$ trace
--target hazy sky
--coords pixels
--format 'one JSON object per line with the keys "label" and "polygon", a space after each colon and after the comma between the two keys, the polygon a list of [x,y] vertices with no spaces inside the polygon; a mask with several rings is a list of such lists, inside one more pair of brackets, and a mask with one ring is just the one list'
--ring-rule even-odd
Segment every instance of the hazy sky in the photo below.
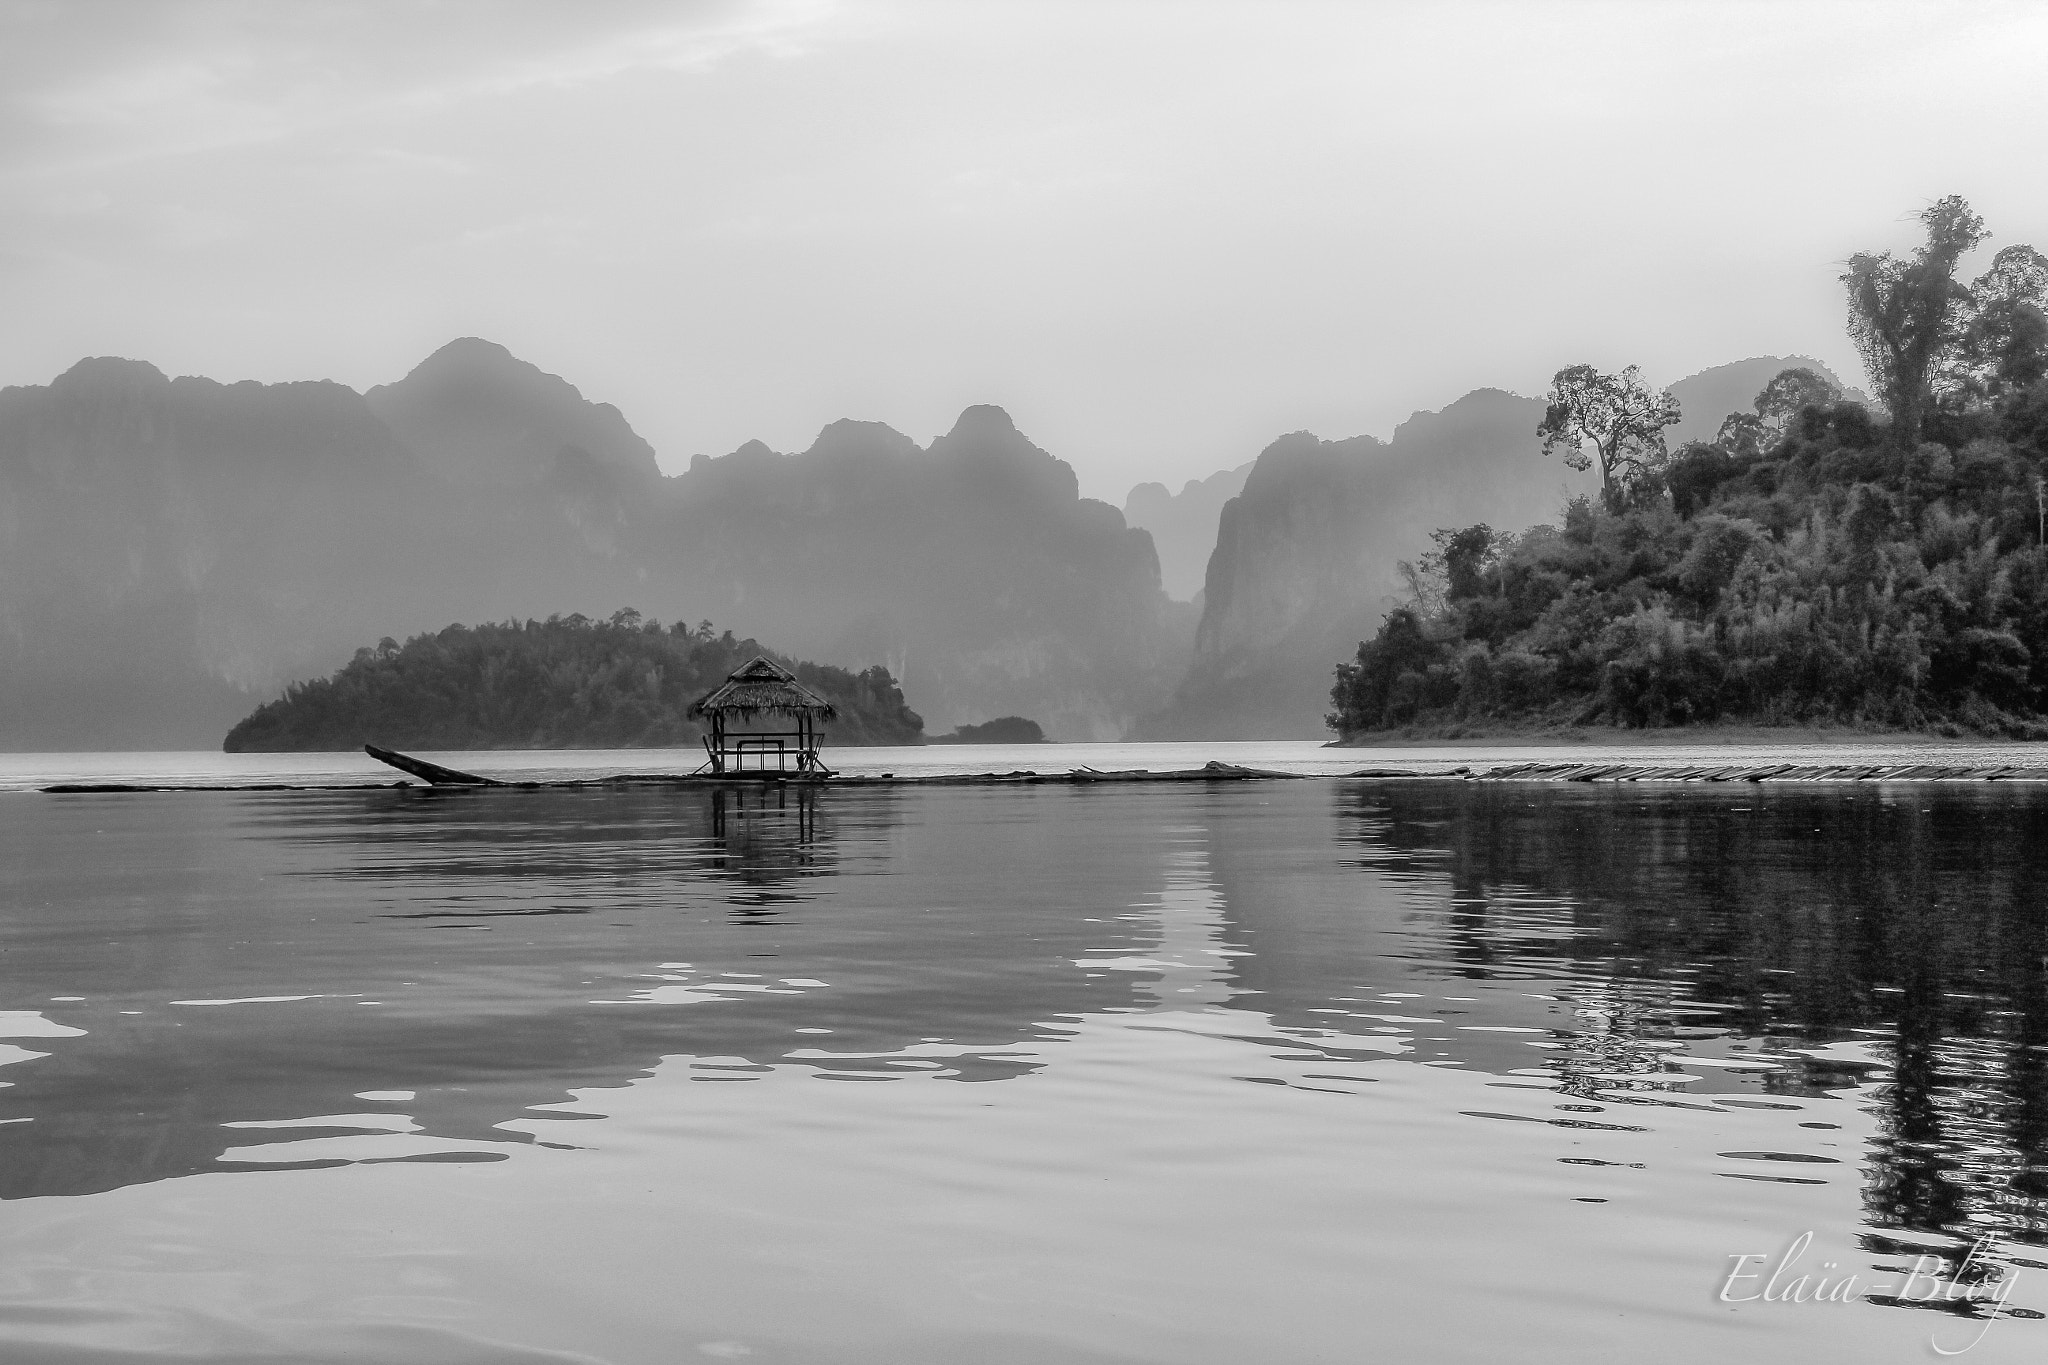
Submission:
{"label": "hazy sky", "polygon": [[1968,196],[2003,244],[2048,241],[2048,4],[1420,4],[723,1],[719,3],[0,1],[0,383],[44,383],[85,354],[121,354],[223,379],[333,378],[359,388],[394,379],[452,336],[484,335],[621,408],[673,471],[754,437],[795,450],[837,416],[880,419],[926,441],[971,402],[1001,403],[1038,443],[1077,466],[1086,492],[1118,501],[1138,479],[1180,480],[1244,461],[1279,432],[1374,433],[1482,384],[1535,393],[1562,363],[1638,364],[1665,380],[1748,354],[1806,352],[1853,373],[1835,275],[1852,250],[1914,243],[1913,211],[1951,191]]}

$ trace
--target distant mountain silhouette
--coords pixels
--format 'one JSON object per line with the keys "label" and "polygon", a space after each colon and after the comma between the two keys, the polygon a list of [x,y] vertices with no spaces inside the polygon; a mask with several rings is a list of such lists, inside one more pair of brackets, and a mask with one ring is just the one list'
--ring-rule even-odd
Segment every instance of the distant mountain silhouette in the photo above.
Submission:
{"label": "distant mountain silhouette", "polygon": [[1304,431],[1280,438],[1259,455],[1241,493],[1225,506],[1204,586],[1204,606],[1190,669],[1171,706],[1140,724],[1141,735],[1162,738],[1321,738],[1334,661],[1349,654],[1404,592],[1395,564],[1428,551],[1430,529],[1479,521],[1516,527],[1551,517],[1571,493],[1589,491],[1591,480],[1541,456],[1536,430],[1544,404],[1498,390],[1482,388],[1437,412],[1415,413],[1386,443],[1369,436],[1326,442]]}
{"label": "distant mountain silhouette", "polygon": [[1026,440],[998,408],[973,408],[927,450],[879,423],[836,422],[802,455],[779,455],[756,443],[667,479],[621,415],[486,341],[446,346],[402,380],[361,395],[333,383],[266,385],[175,379],[135,360],[88,359],[47,386],[0,389],[0,734],[5,748],[214,747],[238,718],[294,680],[331,674],[363,642],[470,622],[635,608],[665,619],[714,620],[781,651],[852,669],[885,664],[937,729],[1005,712],[1039,716],[1057,738],[1113,738],[1172,694],[1193,633],[1194,611],[1165,598],[1150,538],[1106,504],[1079,498],[1073,470]]}
{"label": "distant mountain silhouette", "polygon": [[[1713,439],[1724,419],[1731,413],[1753,413],[1755,396],[1781,371],[1791,368],[1808,367],[1840,386],[1840,378],[1821,362],[1808,357],[1788,356],[1752,358],[1714,367],[1674,383],[1670,387],[1681,408],[1681,421],[1667,431],[1667,442],[1673,451],[1687,441]],[[1849,395],[1863,402],[1861,394],[1853,391]]]}
{"label": "distant mountain silhouette", "polygon": [[46,387],[0,389],[0,697],[0,743],[12,747],[117,747],[212,744],[257,695],[284,681],[277,668],[314,649],[322,631],[369,626],[329,580],[336,564],[352,564],[350,579],[366,594],[405,592],[404,543],[393,531],[418,504],[419,463],[350,389],[335,384],[225,385],[198,378],[169,379],[147,363],[99,357],[82,361]]}
{"label": "distant mountain silhouette", "polygon": [[1161,565],[1162,584],[1171,596],[1180,600],[1193,600],[1202,590],[1208,561],[1215,546],[1222,507],[1242,490],[1253,465],[1249,462],[1198,480],[1189,480],[1178,494],[1170,493],[1165,484],[1150,482],[1137,485],[1128,494],[1123,514],[1130,525],[1143,528],[1152,535]]}
{"label": "distant mountain silhouette", "polygon": [[572,384],[512,355],[505,347],[475,338],[461,338],[438,349],[400,381],[370,389],[363,397],[370,409],[436,473],[453,480],[521,480],[549,474],[565,456],[573,463],[584,456],[615,470],[650,479],[661,477],[654,452],[613,405],[589,403]]}
{"label": "distant mountain silhouette", "polygon": [[1167,699],[1186,658],[1195,612],[1165,598],[1150,537],[1106,503],[1080,498],[1073,469],[1030,443],[999,407],[973,407],[927,449],[879,423],[842,421],[828,425],[805,453],[781,456],[754,442],[721,459],[699,459],[674,483],[679,502],[668,541],[649,553],[649,564],[664,580],[691,584],[699,603],[785,649],[847,666],[879,663],[889,668],[934,731],[988,714],[1032,714],[1058,739],[1118,739],[1140,715]]}

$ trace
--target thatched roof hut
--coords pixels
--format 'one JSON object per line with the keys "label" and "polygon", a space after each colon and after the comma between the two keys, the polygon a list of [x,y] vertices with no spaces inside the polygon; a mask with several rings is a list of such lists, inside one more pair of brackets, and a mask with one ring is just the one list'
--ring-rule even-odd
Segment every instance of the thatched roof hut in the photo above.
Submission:
{"label": "thatched roof hut", "polygon": [[[766,657],[757,657],[731,674],[723,685],[693,705],[689,714],[710,719],[711,733],[703,738],[710,770],[720,775],[746,772],[750,759],[756,772],[787,772],[792,759],[798,773],[827,773],[818,756],[819,725],[836,717],[835,706],[797,681],[792,673]],[[764,716],[770,722],[764,726],[756,723]],[[779,717],[787,729],[774,725]]]}
{"label": "thatched roof hut", "polygon": [[791,672],[765,657],[757,657],[731,674],[723,685],[691,706],[690,715],[750,720],[759,715],[784,716],[808,716],[825,721],[836,718],[836,710],[830,702],[801,684]]}

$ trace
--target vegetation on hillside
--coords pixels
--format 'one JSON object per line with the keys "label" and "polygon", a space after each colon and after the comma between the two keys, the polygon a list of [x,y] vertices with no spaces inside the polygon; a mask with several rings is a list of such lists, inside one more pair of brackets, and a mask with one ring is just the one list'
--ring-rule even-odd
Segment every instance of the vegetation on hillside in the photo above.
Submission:
{"label": "vegetation on hillside", "polygon": [[665,747],[695,745],[705,728],[686,711],[747,660],[764,654],[791,668],[805,685],[834,702],[839,715],[824,728],[827,745],[920,744],[923,724],[887,670],[876,666],[860,672],[787,659],[706,623],[665,627],[627,608],[602,622],[574,616],[446,628],[399,643],[387,637],[326,679],[299,683],[234,726],[223,745],[227,752],[351,750],[367,742],[404,749]]}
{"label": "vegetation on hillside", "polygon": [[1412,594],[1338,670],[1329,724],[1347,737],[1386,729],[1595,722],[1644,727],[1716,722],[1833,724],[2048,738],[2048,259],[2029,246],[2008,247],[1969,285],[1954,277],[1959,259],[1985,237],[1982,221],[1954,196],[1921,214],[1929,240],[1912,255],[1858,254],[1843,273],[1855,339],[1882,408],[1875,414],[1810,370],[1786,370],[1758,395],[1752,412],[1729,415],[1716,438],[1666,453],[1662,432],[1676,411],[1632,372],[1607,377],[1584,365],[1559,371],[1540,435],[1581,467],[1598,458],[1603,494],[1567,504],[1561,523],[1507,535],[1484,525],[1437,531],[1435,553],[1404,569]]}

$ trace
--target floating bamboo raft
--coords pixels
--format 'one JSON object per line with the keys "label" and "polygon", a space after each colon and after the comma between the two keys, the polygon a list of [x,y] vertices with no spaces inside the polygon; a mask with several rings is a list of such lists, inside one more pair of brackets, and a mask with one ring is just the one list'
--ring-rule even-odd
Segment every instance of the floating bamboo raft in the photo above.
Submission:
{"label": "floating bamboo raft", "polygon": [[1560,764],[1556,763],[1525,763],[1455,775],[1480,780],[1572,782],[1791,782],[1820,783],[1910,781],[2048,781],[2048,766],[2020,765],[1969,766],[1938,764],[1852,765],[1757,764],[1660,766],[1635,763]]}
{"label": "floating bamboo raft", "polygon": [[[525,790],[632,786],[693,787],[784,785],[797,787],[850,786],[1150,783],[1303,778],[1305,774],[1258,769],[1213,761],[1200,768],[1168,771],[1138,770],[1104,771],[1086,767],[1060,772],[1017,770],[1005,773],[893,775],[827,775],[814,772],[769,772],[664,774],[622,774],[591,778],[519,781],[485,778],[391,751],[365,746],[369,755],[411,775],[435,790],[482,788]],[[67,794],[182,791],[311,791],[371,789],[371,784],[67,784],[44,786],[41,792]]]}
{"label": "floating bamboo raft", "polygon": [[[1306,778],[1308,774],[1259,769],[1215,761],[1194,769],[1103,771],[1085,767],[1059,772],[1016,770],[1005,773],[834,775],[816,773],[636,774],[542,781],[512,781],[482,777],[368,745],[367,753],[437,789],[481,788],[540,789],[638,786],[691,787],[767,783],[809,787],[933,786],[1201,782]],[[1564,782],[1809,782],[2048,781],[2048,754],[2042,764],[1977,766],[1933,764],[1856,765],[1766,764],[1522,763],[1475,771],[1465,766],[1452,769],[1369,768],[1324,776],[1372,779]],[[55,794],[195,790],[236,791],[363,790],[367,784],[308,786],[271,784],[197,785],[58,784],[41,789]]]}

